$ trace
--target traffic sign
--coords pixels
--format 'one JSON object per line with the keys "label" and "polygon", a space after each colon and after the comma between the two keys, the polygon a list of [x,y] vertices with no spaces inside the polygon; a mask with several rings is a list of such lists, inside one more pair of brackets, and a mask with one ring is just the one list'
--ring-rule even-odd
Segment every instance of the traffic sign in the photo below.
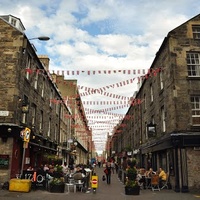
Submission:
{"label": "traffic sign", "polygon": [[26,127],[24,131],[24,140],[25,142],[29,142],[30,140],[30,136],[31,130],[30,129]]}
{"label": "traffic sign", "polygon": [[98,176],[92,176],[91,185],[92,183],[91,187],[93,188],[97,188],[98,186]]}

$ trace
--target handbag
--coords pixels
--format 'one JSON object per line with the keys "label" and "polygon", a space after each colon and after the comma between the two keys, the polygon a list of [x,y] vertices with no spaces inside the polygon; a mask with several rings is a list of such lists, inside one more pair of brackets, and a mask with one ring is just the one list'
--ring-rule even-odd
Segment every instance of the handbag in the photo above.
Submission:
{"label": "handbag", "polygon": [[102,181],[105,181],[106,179],[104,174],[102,177]]}
{"label": "handbag", "polygon": [[108,174],[108,170],[106,168],[104,171],[105,174]]}

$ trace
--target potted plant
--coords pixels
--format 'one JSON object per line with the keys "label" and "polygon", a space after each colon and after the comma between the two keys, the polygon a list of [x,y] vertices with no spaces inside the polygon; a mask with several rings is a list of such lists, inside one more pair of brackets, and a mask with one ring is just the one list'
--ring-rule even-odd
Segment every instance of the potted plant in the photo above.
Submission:
{"label": "potted plant", "polygon": [[53,179],[50,181],[49,186],[49,191],[53,193],[64,193],[65,188],[65,184],[64,179],[62,168],[64,168],[60,165],[56,165],[54,169],[53,175]]}
{"label": "potted plant", "polygon": [[129,161],[128,164],[128,166],[126,170],[126,177],[125,190],[125,194],[128,195],[139,195],[140,191],[140,187],[136,178],[137,178],[137,171],[135,166],[136,164],[136,160],[134,159],[133,161]]}

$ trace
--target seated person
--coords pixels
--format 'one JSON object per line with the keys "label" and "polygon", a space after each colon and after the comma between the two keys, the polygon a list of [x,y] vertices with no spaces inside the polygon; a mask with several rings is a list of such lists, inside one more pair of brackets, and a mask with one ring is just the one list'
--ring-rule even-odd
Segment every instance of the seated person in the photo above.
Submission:
{"label": "seated person", "polygon": [[85,175],[86,174],[82,173],[82,169],[79,167],[77,167],[76,171],[73,175],[73,177],[76,183],[77,182],[78,182],[80,179],[82,183],[83,181],[83,187],[85,187],[86,179]]}
{"label": "seated person", "polygon": [[165,172],[162,168],[159,168],[159,186],[162,187],[164,181],[165,183],[167,176]]}
{"label": "seated person", "polygon": [[146,188],[145,181],[145,177],[143,176],[139,173],[138,172],[136,179],[138,181],[139,185],[145,189]]}
{"label": "seated person", "polygon": [[155,170],[154,172],[152,168],[151,169],[150,167],[148,172],[147,170],[146,177],[150,177],[154,174],[156,174]]}

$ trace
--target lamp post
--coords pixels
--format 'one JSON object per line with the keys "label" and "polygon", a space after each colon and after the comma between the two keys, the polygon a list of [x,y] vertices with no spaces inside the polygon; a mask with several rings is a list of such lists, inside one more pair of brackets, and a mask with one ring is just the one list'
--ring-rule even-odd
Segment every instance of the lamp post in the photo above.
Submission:
{"label": "lamp post", "polygon": [[48,41],[50,38],[47,36],[40,36],[38,37],[31,38],[28,40],[33,40],[37,39],[43,41]]}

